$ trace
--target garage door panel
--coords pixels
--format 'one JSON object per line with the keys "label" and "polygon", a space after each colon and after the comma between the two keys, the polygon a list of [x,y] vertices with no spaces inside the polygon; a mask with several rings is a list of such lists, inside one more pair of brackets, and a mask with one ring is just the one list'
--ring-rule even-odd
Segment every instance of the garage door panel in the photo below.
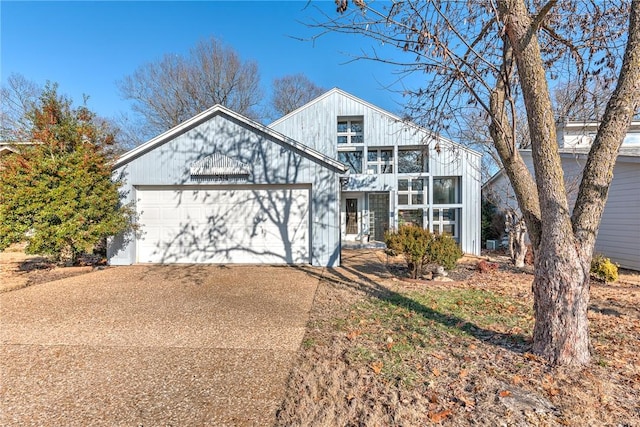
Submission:
{"label": "garage door panel", "polygon": [[138,262],[164,263],[306,263],[310,262],[309,245],[309,189],[295,189],[217,190],[150,190],[138,191],[138,209],[143,233],[137,244]]}

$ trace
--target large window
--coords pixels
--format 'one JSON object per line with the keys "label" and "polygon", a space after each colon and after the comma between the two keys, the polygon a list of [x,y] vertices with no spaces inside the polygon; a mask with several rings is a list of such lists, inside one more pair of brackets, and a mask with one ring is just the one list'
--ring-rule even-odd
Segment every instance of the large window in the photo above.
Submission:
{"label": "large window", "polygon": [[398,149],[398,173],[419,173],[428,172],[428,166],[426,150],[424,149]]}
{"label": "large window", "polygon": [[399,226],[406,225],[412,225],[420,227],[424,227],[423,218],[423,209],[402,209],[398,211],[398,222]]}
{"label": "large window", "polygon": [[458,230],[459,218],[461,214],[461,209],[457,208],[445,208],[441,209],[435,207],[432,211],[433,231],[436,234],[448,234],[458,240]]}
{"label": "large window", "polygon": [[338,160],[342,163],[349,167],[349,171],[354,174],[362,174],[363,152],[359,150],[355,151],[338,151]]}
{"label": "large window", "polygon": [[339,118],[337,124],[337,141],[339,145],[348,144],[360,144],[364,143],[363,124],[363,119],[361,118],[348,119],[344,118]]}
{"label": "large window", "polygon": [[377,174],[388,174],[393,173],[393,149],[373,149],[369,148],[367,155],[367,169],[368,173]]}
{"label": "large window", "polygon": [[455,204],[460,203],[459,177],[438,177],[433,179],[433,204]]}
{"label": "large window", "polygon": [[426,194],[425,189],[426,187],[424,179],[411,179],[398,179],[398,205],[424,205],[426,202]]}

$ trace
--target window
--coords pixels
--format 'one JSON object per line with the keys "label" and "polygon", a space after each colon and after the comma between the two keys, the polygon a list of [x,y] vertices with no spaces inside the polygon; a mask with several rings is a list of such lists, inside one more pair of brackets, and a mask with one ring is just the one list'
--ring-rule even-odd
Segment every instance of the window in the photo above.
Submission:
{"label": "window", "polygon": [[398,220],[399,226],[406,225],[412,225],[417,226],[423,228],[423,209],[405,209],[398,211]]}
{"label": "window", "polygon": [[367,169],[368,173],[375,174],[388,174],[393,173],[393,149],[368,149],[367,158]]}
{"label": "window", "polygon": [[413,179],[407,178],[407,179],[398,179],[398,205],[422,205],[426,203],[425,192],[425,183],[423,179]]}
{"label": "window", "polygon": [[459,179],[456,177],[439,177],[433,179],[433,204],[456,204],[460,202]]}
{"label": "window", "polygon": [[342,163],[349,167],[349,171],[354,174],[358,174],[362,173],[363,153],[362,151],[338,151],[338,160]]}
{"label": "window", "polygon": [[352,119],[345,119],[339,118],[337,124],[337,140],[338,144],[360,144],[364,143],[363,126],[363,122],[362,118]]}
{"label": "window", "polygon": [[448,234],[458,240],[458,226],[461,209],[457,208],[434,208],[432,213],[433,229],[434,234]]}
{"label": "window", "polygon": [[428,172],[427,155],[425,150],[421,149],[398,149],[398,173],[421,173]]}

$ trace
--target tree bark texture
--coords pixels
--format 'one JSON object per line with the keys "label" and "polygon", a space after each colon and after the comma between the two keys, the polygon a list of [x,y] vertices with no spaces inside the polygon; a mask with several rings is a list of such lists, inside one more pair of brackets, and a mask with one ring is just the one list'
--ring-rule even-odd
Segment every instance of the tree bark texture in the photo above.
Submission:
{"label": "tree bark texture", "polygon": [[[631,4],[627,45],[616,90],[609,102],[598,133],[590,151],[572,217],[570,213],[564,184],[562,166],[556,141],[554,118],[537,36],[537,24],[532,21],[523,0],[501,0],[499,4],[500,15],[505,27],[505,32],[512,46],[528,117],[539,207],[542,214],[539,231],[539,239],[535,239],[538,229],[532,229],[535,257],[533,290],[535,319],[533,350],[555,364],[584,365],[590,362],[587,310],[589,301],[589,271],[597,231],[605,205],[618,151],[630,122],[640,106],[640,0],[633,0]],[[539,225],[524,216],[528,227]],[[546,12],[554,6],[553,0],[546,5]],[[521,191],[514,185],[515,192]]]}
{"label": "tree bark texture", "polygon": [[[555,364],[583,365],[590,362],[587,310],[589,299],[589,271],[590,255],[587,260],[577,249],[572,227],[559,152],[556,140],[555,121],[536,29],[523,0],[506,0],[499,3],[506,34],[513,48],[527,115],[532,144],[532,153],[540,210],[543,215],[539,230],[539,239],[532,238],[536,255],[533,282],[535,322],[533,338],[533,351]],[[535,233],[537,224],[532,224],[527,217],[527,228]]]}

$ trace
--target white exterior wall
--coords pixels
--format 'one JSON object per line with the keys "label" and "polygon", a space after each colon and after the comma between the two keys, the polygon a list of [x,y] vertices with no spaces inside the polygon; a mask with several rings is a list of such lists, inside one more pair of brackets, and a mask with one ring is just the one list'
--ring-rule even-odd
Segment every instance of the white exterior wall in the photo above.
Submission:
{"label": "white exterior wall", "polygon": [[[220,187],[231,188],[235,185],[242,189],[253,185],[257,188],[281,188],[295,186],[310,188],[310,246],[312,264],[322,266],[337,266],[340,262],[339,209],[339,171],[300,150],[294,148],[288,144],[226,114],[220,113],[192,126],[157,146],[144,151],[114,170],[114,176],[123,178],[124,203],[136,203],[138,188],[181,188],[214,190]],[[245,164],[250,170],[248,178],[240,182],[230,180],[194,180],[189,172],[193,163],[214,153],[218,153]],[[126,239],[122,235],[112,238],[109,245],[109,260],[112,265],[129,265],[137,262],[135,238]]]}
{"label": "white exterior wall", "polygon": [[[344,205],[346,197],[358,199],[359,216],[361,223],[361,232],[353,238],[360,238],[369,231],[367,194],[373,192],[389,192],[390,198],[389,208],[392,215],[390,227],[398,227],[398,216],[397,182],[399,178],[423,177],[429,182],[424,218],[428,218],[431,230],[433,177],[458,177],[461,190],[460,203],[453,205],[442,205],[437,208],[461,208],[462,217],[458,224],[461,248],[465,253],[480,254],[480,203],[481,189],[480,166],[481,154],[443,138],[436,139],[425,129],[404,121],[398,117],[338,89],[333,89],[315,100],[268,126],[337,160],[339,148],[355,147],[359,145],[337,145],[337,118],[362,118],[364,141],[362,148],[364,161],[362,174],[351,174],[347,184],[342,187],[342,224],[344,225],[345,210]],[[428,172],[420,174],[397,174],[398,151],[400,147],[428,148]],[[389,174],[366,174],[367,149],[387,147],[394,149],[394,171]]]}

